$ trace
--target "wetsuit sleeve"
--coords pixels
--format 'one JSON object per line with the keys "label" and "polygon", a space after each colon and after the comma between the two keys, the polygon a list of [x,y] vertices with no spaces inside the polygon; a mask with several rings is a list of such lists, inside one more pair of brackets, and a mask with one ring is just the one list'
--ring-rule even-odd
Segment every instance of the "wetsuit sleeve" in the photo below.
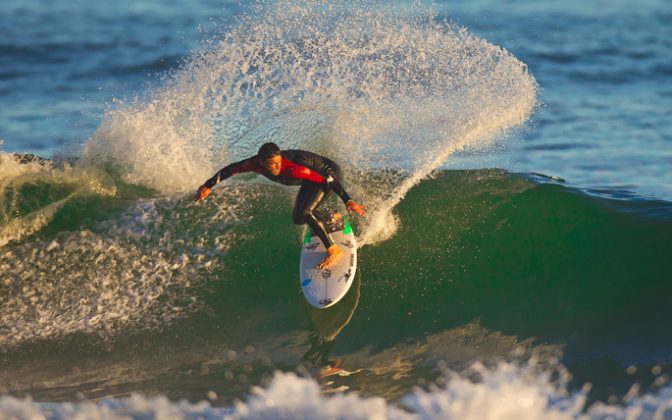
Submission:
{"label": "wetsuit sleeve", "polygon": [[343,203],[347,203],[351,199],[350,197],[340,183],[340,182],[330,175],[325,178],[325,181],[334,192],[342,199]]}
{"label": "wetsuit sleeve", "polygon": [[256,157],[252,157],[229,165],[223,168],[219,171],[212,177],[206,181],[203,185],[211,189],[218,183],[238,173],[253,172],[257,170],[257,166],[255,162]]}

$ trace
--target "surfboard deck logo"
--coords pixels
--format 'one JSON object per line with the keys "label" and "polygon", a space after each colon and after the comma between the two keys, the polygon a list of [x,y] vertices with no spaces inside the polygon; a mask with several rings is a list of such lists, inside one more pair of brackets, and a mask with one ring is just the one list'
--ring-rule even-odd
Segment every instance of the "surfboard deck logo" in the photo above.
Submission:
{"label": "surfboard deck logo", "polygon": [[331,231],[330,234],[335,243],[339,244],[342,253],[339,259],[326,269],[316,269],[316,265],[326,256],[326,249],[318,237],[311,234],[310,229],[306,234],[303,243],[300,262],[299,282],[304,295],[308,302],[316,308],[326,308],[334,305],[344,297],[353,282],[349,280],[356,274],[357,248],[353,229],[349,222],[343,218],[338,230]]}

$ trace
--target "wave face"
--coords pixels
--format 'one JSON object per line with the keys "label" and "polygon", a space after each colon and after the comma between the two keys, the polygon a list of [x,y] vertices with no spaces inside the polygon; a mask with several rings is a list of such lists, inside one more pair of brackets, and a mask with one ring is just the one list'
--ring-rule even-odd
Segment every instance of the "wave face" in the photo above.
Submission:
{"label": "wave face", "polygon": [[[393,211],[399,226],[393,239],[360,249],[361,269],[350,294],[331,310],[310,310],[298,290],[297,268],[302,231],[290,224],[292,192],[282,186],[243,182],[224,185],[202,206],[191,205],[190,197],[163,198],[119,182],[117,196],[78,196],[59,208],[42,231],[5,244],[0,260],[3,275],[0,331],[3,371],[0,378],[7,392],[50,400],[70,399],[76,391],[95,399],[139,390],[196,400],[213,388],[225,403],[255,384],[266,384],[275,369],[318,368],[336,357],[351,374],[321,384],[329,389],[349,389],[395,401],[418,385],[440,379],[442,366],[460,373],[476,362],[525,361],[534,356],[545,364],[558,358],[575,377],[569,388],[594,383],[589,399],[605,400],[612,394],[624,396],[636,380],[645,389],[658,386],[670,369],[668,328],[672,315],[666,301],[672,264],[667,255],[672,235],[672,203],[642,199],[625,192],[583,191],[542,177],[492,170],[439,172],[414,187]],[[27,183],[17,191],[24,205],[45,205],[29,200],[29,194],[42,194],[54,186]],[[249,199],[241,203],[235,199],[242,193]]]}

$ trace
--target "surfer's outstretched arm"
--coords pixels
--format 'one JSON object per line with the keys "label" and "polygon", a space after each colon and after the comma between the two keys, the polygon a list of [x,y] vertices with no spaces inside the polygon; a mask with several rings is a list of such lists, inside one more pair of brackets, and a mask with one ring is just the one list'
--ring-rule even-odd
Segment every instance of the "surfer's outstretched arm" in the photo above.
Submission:
{"label": "surfer's outstretched arm", "polygon": [[218,183],[230,177],[235,174],[256,171],[257,169],[256,160],[256,156],[255,156],[226,166],[219,171],[198,188],[194,198],[194,202],[199,202],[205,199],[209,194],[214,186]]}
{"label": "surfer's outstretched arm", "polygon": [[352,200],[338,180],[332,176],[328,175],[325,180],[327,184],[342,200],[345,205],[347,210],[350,212],[354,211],[361,216],[365,216],[364,206],[358,204]]}

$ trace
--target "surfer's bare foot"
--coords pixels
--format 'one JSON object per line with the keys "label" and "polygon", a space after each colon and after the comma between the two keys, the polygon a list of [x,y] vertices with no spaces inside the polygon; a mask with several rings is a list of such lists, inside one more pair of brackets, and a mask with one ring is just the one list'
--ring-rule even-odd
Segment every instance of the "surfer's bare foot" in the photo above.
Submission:
{"label": "surfer's bare foot", "polygon": [[342,252],[336,244],[332,244],[327,250],[327,254],[325,258],[315,267],[318,269],[323,269],[327,268],[335,262],[341,256]]}

